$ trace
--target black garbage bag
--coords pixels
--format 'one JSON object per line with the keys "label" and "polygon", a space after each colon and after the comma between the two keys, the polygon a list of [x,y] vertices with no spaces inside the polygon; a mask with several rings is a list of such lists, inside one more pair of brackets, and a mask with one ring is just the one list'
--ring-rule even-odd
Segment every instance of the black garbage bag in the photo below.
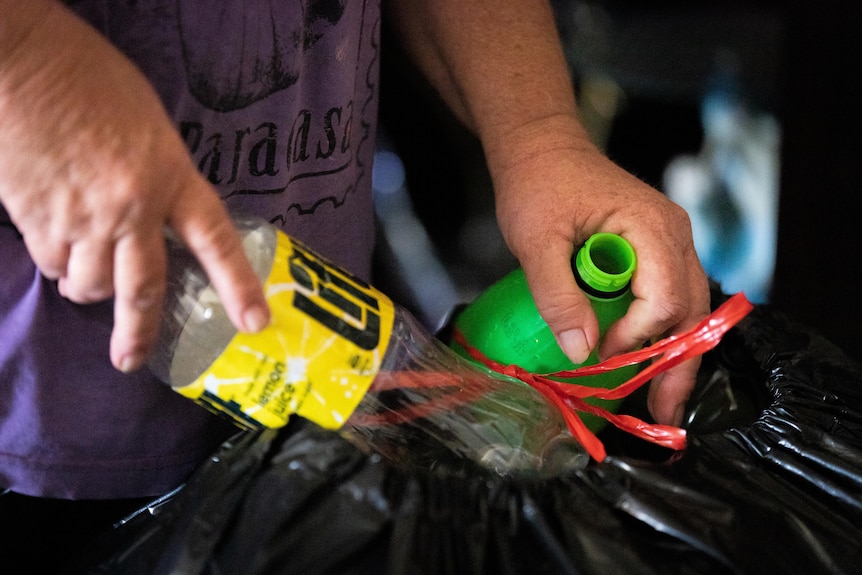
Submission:
{"label": "black garbage bag", "polygon": [[[71,573],[136,573],[232,574],[387,573],[758,574],[862,573],[862,370],[827,341],[768,306],[758,306],[705,357],[686,417],[688,449],[675,454],[607,429],[602,435],[610,457],[564,476],[540,480],[502,478],[478,467],[400,468],[359,450],[339,435],[298,419],[282,429],[243,433],[224,445],[182,488],[127,519],[86,551]],[[643,397],[633,395],[624,409],[643,410]],[[716,292],[713,299],[716,306],[725,296]]]}

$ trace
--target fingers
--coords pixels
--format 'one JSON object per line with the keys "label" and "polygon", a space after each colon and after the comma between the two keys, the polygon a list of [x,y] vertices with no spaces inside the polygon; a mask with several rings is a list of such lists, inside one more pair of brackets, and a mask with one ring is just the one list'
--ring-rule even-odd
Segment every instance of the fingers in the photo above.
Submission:
{"label": "fingers", "polygon": [[144,363],[157,335],[161,314],[161,307],[165,290],[166,259],[164,242],[161,234],[146,234],[132,233],[119,240],[114,251],[114,326],[111,339],[110,350],[111,361],[116,368],[125,372],[136,370]]}
{"label": "fingers", "polygon": [[599,340],[599,327],[590,302],[577,285],[574,279],[570,262],[571,252],[549,253],[550,248],[542,253],[539,258],[524,258],[522,265],[529,286],[538,310],[549,326],[563,352],[576,364],[584,363]]}
{"label": "fingers", "polygon": [[[691,329],[709,313],[709,296],[708,281],[692,246],[683,249],[655,252],[643,247],[633,287],[636,298],[626,315],[609,329],[602,343],[600,354],[602,358],[631,349],[655,337],[679,335]],[[684,406],[694,385],[701,359],[695,358],[674,367],[655,379],[650,386],[648,405],[651,413],[658,423],[678,425],[682,422]]]}
{"label": "fingers", "polygon": [[[219,295],[229,317],[237,329],[252,332],[262,330],[269,322],[269,309],[264,298],[260,283],[243,250],[239,235],[217,195],[195,174],[188,186],[182,188],[168,222],[189,250],[200,262]],[[166,282],[166,256],[163,232],[159,226],[159,233],[146,235],[132,233],[116,244],[114,264],[114,329],[111,341],[111,361],[119,370],[128,371],[139,368],[145,361],[157,336]]]}
{"label": "fingers", "polygon": [[[658,423],[674,425],[682,424],[685,405],[695,384],[697,372],[702,359],[698,356],[680,364],[655,378],[651,384],[648,396],[648,407],[653,417]],[[710,313],[710,297],[707,276],[697,260],[693,248],[688,257],[689,282],[688,291],[689,297],[685,315],[667,334],[672,336],[681,334],[691,329]]]}
{"label": "fingers", "polygon": [[243,250],[240,237],[218,196],[210,192],[194,193],[195,189],[206,185],[202,179],[193,183],[191,189],[177,204],[169,223],[172,228],[183,241],[188,249],[200,262],[217,292],[231,321],[238,330],[249,332],[257,332],[269,324],[270,312],[262,291],[261,284]]}
{"label": "fingers", "polygon": [[165,247],[161,233],[147,234],[138,231],[122,237],[117,243],[92,239],[84,239],[71,245],[60,242],[60,248],[50,249],[40,242],[28,243],[31,255],[43,274],[50,279],[58,279],[58,288],[61,295],[77,303],[86,304],[104,300],[114,296],[114,328],[111,340],[111,361],[116,368],[126,372],[138,369],[144,362],[157,335],[165,283]]}
{"label": "fingers", "polygon": [[[58,280],[58,289],[63,296],[76,303],[88,304],[114,297],[114,325],[110,347],[111,362],[117,368],[126,372],[138,369],[145,361],[157,336],[166,284],[166,258],[164,228],[166,224],[172,226],[194,256],[198,258],[221,298],[230,319],[239,330],[257,332],[269,323],[269,310],[263,295],[260,283],[243,251],[239,236],[217,193],[191,168],[191,177],[179,180],[172,195],[178,200],[168,204],[166,211],[159,211],[159,203],[139,209],[117,209],[120,214],[138,214],[132,219],[114,221],[105,216],[100,226],[72,226],[65,220],[53,230],[57,238],[38,230],[23,234],[33,260],[47,278]],[[145,206],[142,202],[130,201],[128,205]],[[91,221],[85,217],[76,221]]]}
{"label": "fingers", "polygon": [[681,260],[674,255],[664,256],[660,258],[652,257],[648,249],[641,247],[638,253],[638,267],[632,282],[632,290],[636,298],[631,304],[626,315],[611,326],[602,341],[599,356],[605,358],[634,349],[649,340],[670,330],[685,320],[689,314],[691,291],[687,274],[679,274],[685,269]]}
{"label": "fingers", "polygon": [[[678,245],[666,234],[636,233],[631,241],[637,251],[639,260],[632,287],[635,298],[625,316],[612,325],[602,338],[599,353],[600,359],[635,349],[658,337],[679,335],[691,329],[709,313],[709,296],[708,281],[692,244],[686,241],[683,233]],[[539,259],[529,258],[523,263],[537,307],[555,334],[562,348],[574,363],[581,364],[599,339],[598,328],[591,304],[572,279],[568,254],[555,253],[546,248]],[[649,410],[658,423],[679,425],[683,417],[684,406],[694,386],[701,359],[694,358],[672,368],[652,383],[648,398]]]}
{"label": "fingers", "polygon": [[67,242],[60,240],[44,240],[42,236],[33,233],[33,236],[28,235],[24,235],[24,240],[33,261],[45,277],[52,280],[56,280],[64,276],[66,273],[70,249]]}
{"label": "fingers", "polygon": [[649,387],[647,402],[648,408],[655,421],[662,424],[678,426],[682,424],[686,403],[691,393],[701,361],[701,357],[696,357],[681,364],[654,378]]}
{"label": "fingers", "polygon": [[[706,276],[695,251],[689,219],[685,211],[662,194],[616,166],[605,156],[576,137],[565,147],[541,134],[528,142],[531,150],[546,150],[499,164],[503,167],[493,171],[499,223],[508,245],[522,266],[539,312],[551,328],[567,356],[579,365],[599,340],[598,323],[587,298],[576,285],[570,265],[571,252],[592,233],[603,232],[619,233],[633,245],[638,262],[631,286],[635,298],[627,313],[610,327],[599,344],[599,359],[635,349],[653,338],[679,334],[692,328],[709,313],[709,291]],[[649,399],[653,415],[662,422],[679,421],[682,406],[694,386],[698,360],[674,367],[653,388]],[[549,135],[558,137],[564,132],[550,129]]]}
{"label": "fingers", "polygon": [[93,303],[110,298],[114,292],[114,266],[113,262],[114,254],[114,245],[112,241],[93,238],[89,238],[73,244],[69,252],[69,257],[65,273],[59,278],[58,287],[61,295],[77,303]]}
{"label": "fingers", "polygon": [[186,147],[157,95],[139,69],[101,35],[68,10],[53,10],[16,45],[14,62],[4,72],[2,101],[9,104],[0,118],[0,172],[4,175],[0,201],[24,238],[33,260],[48,279],[57,279],[60,292],[76,303],[88,303],[115,296],[115,320],[110,353],[113,364],[126,372],[141,365],[157,333],[165,284],[164,227],[173,227],[203,265],[223,299],[227,313],[238,328],[252,331],[266,325],[269,315],[258,281],[245,257],[236,232],[215,190],[197,172]]}

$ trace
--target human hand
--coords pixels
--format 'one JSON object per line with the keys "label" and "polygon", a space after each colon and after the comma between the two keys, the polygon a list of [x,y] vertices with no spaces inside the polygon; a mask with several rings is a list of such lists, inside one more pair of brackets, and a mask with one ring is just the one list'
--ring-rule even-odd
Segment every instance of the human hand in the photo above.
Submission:
{"label": "human hand", "polygon": [[[589,302],[574,281],[570,261],[573,253],[591,234],[602,231],[620,234],[633,245],[639,262],[631,286],[635,299],[626,315],[608,329],[598,350],[601,359],[635,348],[654,337],[681,334],[708,315],[710,299],[707,278],[695,251],[687,213],[665,196],[617,166],[586,140],[580,129],[555,130],[549,126],[560,119],[549,119],[510,135],[509,147],[520,151],[506,155],[511,161],[492,172],[497,200],[497,214],[504,237],[523,268],[537,307],[565,352],[578,365],[599,342],[598,324]],[[652,381],[648,400],[651,413],[659,423],[681,424],[684,404],[693,387],[700,359],[693,359],[674,367]]]}
{"label": "human hand", "polygon": [[[440,0],[421,2],[392,2],[389,11],[408,53],[456,115],[480,139],[494,185],[498,219],[506,242],[521,264],[538,309],[570,359],[581,364],[598,342],[598,324],[587,298],[578,288],[571,269],[570,256],[592,233],[603,231],[621,234],[635,247],[639,263],[631,285],[635,298],[627,314],[608,330],[599,350],[601,358],[636,347],[648,339],[666,333],[677,334],[693,326],[710,311],[707,279],[696,255],[687,214],[661,194],[613,164],[592,145],[578,120],[575,96],[563,48],[558,39],[552,6],[545,0]],[[693,359],[666,372],[650,388],[650,407],[659,422],[680,422],[684,402],[693,387],[699,362]]]}
{"label": "human hand", "polygon": [[169,226],[199,260],[219,293],[231,320],[240,330],[255,331],[266,325],[269,313],[258,281],[242,249],[239,237],[215,190],[197,173],[181,140],[162,107],[157,96],[141,73],[100,35],[57,2],[35,1],[8,11],[0,49],[0,200],[22,235],[32,259],[47,278],[58,280],[58,291],[73,302],[87,304],[114,297],[114,324],[110,346],[110,359],[119,370],[130,371],[142,366],[156,337],[166,282],[165,228]]}

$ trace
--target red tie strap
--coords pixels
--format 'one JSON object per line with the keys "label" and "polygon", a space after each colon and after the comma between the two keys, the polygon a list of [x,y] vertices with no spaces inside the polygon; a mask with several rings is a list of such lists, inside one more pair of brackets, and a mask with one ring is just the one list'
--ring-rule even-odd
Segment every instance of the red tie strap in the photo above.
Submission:
{"label": "red tie strap", "polygon": [[[584,424],[577,412],[591,413],[605,419],[620,429],[653,443],[676,450],[685,449],[686,430],[672,426],[647,423],[633,416],[615,414],[583,401],[588,397],[611,400],[624,398],[657,375],[687,360],[700,355],[714,348],[728,330],[744,318],[754,307],[741,292],[731,297],[692,329],[680,335],[669,337],[641,350],[619,355],[597,364],[548,374],[533,374],[515,365],[504,365],[490,359],[469,344],[458,330],[453,335],[454,341],[465,348],[472,358],[493,370],[525,382],[541,393],[558,408],[573,436],[578,439],[596,461],[603,461],[606,454],[603,444]],[[600,374],[655,358],[653,362],[623,384],[610,389],[556,381],[550,377],[571,378]]]}

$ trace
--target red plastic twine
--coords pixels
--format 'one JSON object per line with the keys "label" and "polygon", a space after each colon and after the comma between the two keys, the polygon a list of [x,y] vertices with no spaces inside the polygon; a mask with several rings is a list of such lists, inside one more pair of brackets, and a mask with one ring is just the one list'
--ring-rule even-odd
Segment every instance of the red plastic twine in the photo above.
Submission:
{"label": "red plastic twine", "polygon": [[[622,430],[653,443],[676,450],[685,449],[686,430],[672,426],[647,423],[633,416],[614,414],[602,408],[586,403],[583,398],[620,399],[627,396],[657,375],[679,364],[714,348],[726,332],[746,316],[754,308],[741,291],[731,297],[691,330],[680,335],[669,337],[641,350],[619,355],[597,364],[549,374],[533,374],[515,365],[504,365],[490,359],[469,344],[459,331],[454,332],[454,341],[465,348],[473,359],[498,372],[522,380],[541,393],[559,409],[572,435],[582,443],[594,460],[601,461],[607,456],[603,444],[584,424],[577,412],[587,412],[603,418]],[[657,359],[630,379],[617,387],[609,389],[555,381],[550,377],[571,378],[599,374],[653,359]]]}

